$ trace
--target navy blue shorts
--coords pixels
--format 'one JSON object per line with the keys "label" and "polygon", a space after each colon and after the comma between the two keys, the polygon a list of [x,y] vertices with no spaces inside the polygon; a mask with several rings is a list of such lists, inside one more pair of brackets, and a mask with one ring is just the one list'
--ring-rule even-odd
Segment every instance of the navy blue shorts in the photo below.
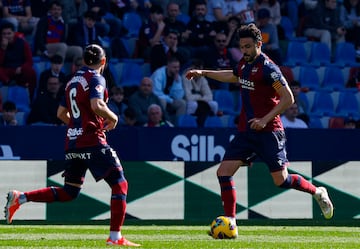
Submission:
{"label": "navy blue shorts", "polygon": [[226,150],[223,160],[240,160],[246,164],[250,164],[257,156],[268,165],[270,172],[274,172],[279,171],[285,168],[289,163],[286,155],[286,151],[285,144],[286,140],[285,131],[262,132],[250,131],[248,132],[238,132],[230,143]]}
{"label": "navy blue shorts", "polygon": [[65,177],[65,181],[68,182],[80,184],[83,184],[85,175],[88,168],[91,173],[97,182],[98,181],[109,176],[116,171],[116,177],[120,177],[123,176],[122,167],[119,159],[116,152],[108,145],[105,146],[93,147],[70,150],[65,153],[66,168],[63,174]]}

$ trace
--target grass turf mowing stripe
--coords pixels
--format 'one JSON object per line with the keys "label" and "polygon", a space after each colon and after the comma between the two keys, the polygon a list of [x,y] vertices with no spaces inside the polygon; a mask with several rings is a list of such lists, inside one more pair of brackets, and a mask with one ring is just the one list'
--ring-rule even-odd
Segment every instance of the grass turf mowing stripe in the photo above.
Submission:
{"label": "grass turf mowing stripe", "polygon": [[[154,225],[152,226],[124,226],[123,233],[128,239],[142,244],[142,248],[168,248],[181,249],[189,248],[193,249],[200,248],[265,248],[269,249],[276,248],[310,248],[314,249],[321,248],[360,248],[360,242],[359,237],[360,231],[360,227],[330,227],[268,226],[239,226],[239,237],[235,240],[215,240],[206,235],[207,226],[162,226]],[[88,226],[90,225],[78,225],[74,226],[68,225],[0,225],[0,248],[64,248],[106,248],[105,241],[108,235],[108,226],[100,225]]]}

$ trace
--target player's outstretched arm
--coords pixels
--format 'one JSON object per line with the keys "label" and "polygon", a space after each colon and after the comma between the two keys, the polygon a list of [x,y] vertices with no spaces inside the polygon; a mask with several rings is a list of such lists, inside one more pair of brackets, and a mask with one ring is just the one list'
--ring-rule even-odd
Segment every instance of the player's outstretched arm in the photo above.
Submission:
{"label": "player's outstretched arm", "polygon": [[104,121],[105,126],[104,129],[108,131],[113,129],[116,127],[118,120],[118,119],[117,115],[110,110],[105,102],[101,99],[97,98],[93,98],[92,100],[91,98],[91,107],[94,112],[98,115],[105,119],[105,123]]}
{"label": "player's outstretched arm", "polygon": [[200,77],[202,76],[210,78],[221,82],[230,83],[238,83],[238,80],[236,76],[234,75],[232,70],[203,70],[193,69],[186,72],[186,78],[190,80],[190,79]]}

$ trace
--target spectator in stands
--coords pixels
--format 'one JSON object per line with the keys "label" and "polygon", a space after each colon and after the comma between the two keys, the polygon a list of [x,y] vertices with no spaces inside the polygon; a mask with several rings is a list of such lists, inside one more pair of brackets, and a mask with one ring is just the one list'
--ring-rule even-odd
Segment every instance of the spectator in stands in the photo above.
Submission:
{"label": "spectator in stands", "polygon": [[179,74],[180,70],[180,62],[176,57],[172,57],[168,59],[167,65],[159,68],[153,73],[152,72],[151,78],[154,84],[154,93],[159,97],[162,107],[171,114],[175,114],[169,119],[173,121],[171,123],[176,123],[177,116],[185,114],[186,110],[186,103],[184,99],[184,92],[181,75]]}
{"label": "spectator in stands", "polygon": [[304,35],[308,37],[314,37],[318,39],[322,42],[328,45],[330,51],[334,51],[336,43],[345,41],[346,30],[340,18],[340,9],[337,4],[337,0],[324,0],[319,2],[313,10],[309,11],[309,15],[304,25]]}
{"label": "spectator in stands", "polygon": [[242,58],[243,54],[241,52],[239,48],[239,42],[237,38],[237,32],[236,34],[237,29],[241,26],[241,21],[237,16],[233,16],[228,19],[227,24],[227,28],[225,32],[226,34],[227,32],[227,37],[226,46],[234,61],[238,61]]}
{"label": "spectator in stands", "polygon": [[[212,45],[202,54],[201,58],[204,63],[204,68],[213,69],[230,69],[234,67],[236,62],[226,46],[227,38],[227,34],[224,32],[218,32],[215,36]],[[220,89],[228,89],[228,84],[224,83],[211,79],[210,79],[209,83],[211,90]]]}
{"label": "spectator in stands", "polygon": [[[196,115],[198,127],[203,127],[206,119],[209,115],[213,115],[217,114],[218,110],[218,103],[213,100],[213,95],[211,90],[205,77],[193,77],[192,79],[188,80],[184,74],[182,77],[185,94],[185,98],[187,106],[186,114]],[[192,69],[203,69],[203,62],[200,60],[194,59],[190,67],[186,71]]]}
{"label": "spectator in stands", "polygon": [[51,57],[55,54],[60,54],[65,60],[72,61],[77,57],[82,57],[82,47],[78,46],[69,46],[66,44],[67,38],[68,26],[64,22],[62,15],[62,5],[58,0],[53,0],[50,5],[48,15],[41,18],[37,25],[34,41],[34,48],[35,54],[40,56]]}
{"label": "spectator in stands", "polygon": [[63,7],[63,11],[62,15],[64,19],[64,22],[68,24],[70,29],[80,21],[85,13],[88,9],[88,8],[87,4],[85,0],[62,0]]}
{"label": "spectator in stands", "polygon": [[27,41],[20,37],[16,35],[13,24],[11,23],[4,22],[1,26],[0,32],[1,36],[0,53],[0,81],[5,85],[11,85],[15,84],[23,86],[28,88],[30,96],[31,98],[33,96],[36,85],[36,73],[33,67],[33,63],[32,54],[30,46]]}
{"label": "spectator in stands", "polygon": [[309,117],[307,111],[309,109],[308,105],[300,96],[300,95],[302,91],[301,83],[298,81],[295,80],[291,81],[289,85],[294,97],[295,103],[297,103],[298,113],[297,118],[301,119],[307,124],[309,124]]}
{"label": "spectator in stands", "polygon": [[0,115],[0,126],[14,126],[18,125],[16,118],[17,109],[15,103],[10,101],[6,101],[3,105],[2,115]]}
{"label": "spectator in stands", "polygon": [[281,66],[282,64],[282,57],[279,42],[277,29],[275,25],[271,23],[270,22],[270,11],[266,8],[262,8],[257,11],[257,25],[260,30],[261,30],[262,36],[262,40],[263,44],[262,46],[263,52],[269,56],[277,65]]}
{"label": "spectator in stands", "polygon": [[178,32],[179,40],[178,39],[179,45],[182,45],[187,44],[188,39],[190,34],[190,31],[186,29],[186,24],[182,21],[178,20],[178,16],[180,15],[180,8],[178,4],[174,2],[170,2],[167,6],[167,12],[164,21],[166,28],[170,29],[175,30]]}
{"label": "spectator in stands", "polygon": [[308,128],[307,124],[302,120],[297,117],[298,115],[298,107],[297,103],[293,103],[289,108],[287,108],[281,116],[281,120],[284,128]]}
{"label": "spectator in stands", "polygon": [[358,128],[356,126],[357,121],[352,118],[346,118],[344,121],[344,128],[347,129],[354,129]]}
{"label": "spectator in stands", "polygon": [[122,87],[118,86],[115,86],[111,88],[109,101],[108,102],[107,104],[110,110],[114,112],[118,117],[118,122],[120,125],[124,125],[125,123],[124,115],[123,115],[125,110],[128,106],[124,103],[124,91]]}
{"label": "spectator in stands", "polygon": [[42,94],[46,91],[47,91],[48,78],[51,77],[55,77],[59,78],[60,85],[60,89],[59,93],[61,97],[62,96],[64,92],[66,81],[66,76],[64,72],[62,72],[62,71],[64,64],[64,60],[62,56],[57,54],[56,54],[50,58],[50,68],[46,69],[42,72],[41,71],[39,82],[38,84],[37,95]]}
{"label": "spectator in stands", "polygon": [[174,127],[174,125],[170,122],[165,119],[163,115],[161,106],[156,104],[151,104],[148,109],[148,119],[146,123],[145,122],[144,127]]}
{"label": "spectator in stands", "polygon": [[240,18],[243,12],[250,10],[249,1],[247,0],[228,0],[228,5],[229,11],[232,15],[237,17]]}
{"label": "spectator in stands", "polygon": [[[152,104],[156,104],[161,106],[161,104],[160,100],[157,95],[156,96],[153,92],[153,83],[152,79],[148,77],[144,77],[141,81],[140,86],[139,84],[139,89],[130,96],[128,105],[132,107],[134,110],[136,114],[136,118],[137,122],[141,125],[145,124],[147,120],[147,115],[148,107]],[[167,120],[168,118],[167,112],[163,109],[163,113],[165,116]]]}
{"label": "spectator in stands", "polygon": [[341,6],[340,18],[342,23],[343,23],[346,30],[346,33],[345,37],[346,41],[351,42],[355,45],[355,47],[357,50],[357,55],[359,58],[360,54],[360,1],[358,0],[344,0],[342,5]]}
{"label": "spectator in stands", "polygon": [[195,7],[194,14],[187,25],[187,29],[191,31],[189,36],[188,43],[193,49],[193,54],[196,58],[201,52],[201,51],[212,44],[213,38],[216,34],[212,22],[205,19],[207,12],[207,6],[205,0],[197,0],[195,3]]}
{"label": "spectator in stands", "polygon": [[217,28],[222,29],[226,26],[226,22],[232,15],[225,0],[208,0],[207,3],[207,10],[206,20],[213,22],[214,25],[217,30],[215,31],[219,31],[218,30]]}
{"label": "spectator in stands", "polygon": [[153,4],[150,9],[150,13],[149,18],[145,22],[140,29],[139,34],[139,38],[136,44],[136,48],[135,57],[140,58],[144,58],[147,62],[150,58],[151,47],[155,45],[160,43],[161,37],[165,27],[165,24],[163,20],[164,16],[163,17],[164,12],[162,8],[158,5]]}
{"label": "spectator in stands", "polygon": [[76,72],[78,70],[83,66],[83,58],[81,57],[77,57],[76,59],[75,57],[71,67],[70,72],[67,76],[66,74],[65,84],[69,81]]}
{"label": "spectator in stands", "polygon": [[281,17],[281,11],[280,4],[278,0],[256,0],[254,6],[254,8],[255,12],[256,12],[263,8],[267,8],[269,10],[270,14],[270,18],[269,22],[277,26],[280,25]]}
{"label": "spectator in stands", "polygon": [[68,44],[70,45],[79,46],[83,48],[90,44],[96,44],[101,45],[101,41],[99,40],[99,36],[104,36],[104,35],[95,24],[96,23],[97,15],[95,12],[91,11],[86,11],[83,16],[78,23],[74,25],[72,29],[69,30]]}
{"label": "spectator in stands", "polygon": [[94,11],[97,15],[98,16],[97,25],[102,25],[100,26],[104,29],[102,33],[112,38],[120,37],[123,33],[123,28],[121,20],[110,12],[110,8],[109,1],[99,0],[86,0],[86,2],[88,6],[88,10]]}
{"label": "spectator in stands", "polygon": [[171,57],[177,56],[179,58],[180,62],[180,63],[184,63],[186,59],[181,59],[182,57],[178,50],[179,50],[178,45],[178,41],[179,35],[178,31],[173,29],[169,29],[166,27],[162,36],[162,38],[159,44],[154,45],[151,49],[150,58],[150,68],[151,72],[153,72],[160,67],[165,66],[167,63],[167,59]]}
{"label": "spectator in stands", "polygon": [[25,1],[20,1],[2,0],[3,7],[2,12],[3,10],[3,21],[11,22],[14,26],[15,30],[21,32],[25,34],[31,34],[36,25],[38,18],[34,18],[32,15],[31,4],[29,0]]}
{"label": "spectator in stands", "polygon": [[48,78],[47,85],[47,90],[42,94],[38,95],[31,106],[31,110],[27,122],[29,124],[39,124],[58,125],[63,124],[61,120],[57,118],[57,110],[60,103],[59,91],[61,86],[58,76],[57,78],[52,76]]}
{"label": "spectator in stands", "polygon": [[[159,5],[160,6],[165,10],[167,7],[169,3],[175,3],[179,6],[180,10],[181,13],[185,14],[189,14],[189,0],[150,0],[151,4]],[[145,1],[146,3],[146,0]]]}
{"label": "spectator in stands", "polygon": [[134,127],[132,126],[137,126],[141,125],[137,122],[135,110],[131,107],[129,107],[124,110],[124,118],[125,124],[124,122],[123,126]]}

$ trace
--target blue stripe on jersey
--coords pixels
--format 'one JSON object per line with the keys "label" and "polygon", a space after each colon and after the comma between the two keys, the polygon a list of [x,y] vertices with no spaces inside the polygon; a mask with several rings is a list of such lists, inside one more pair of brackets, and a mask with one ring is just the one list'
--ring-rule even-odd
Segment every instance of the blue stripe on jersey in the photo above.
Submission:
{"label": "blue stripe on jersey", "polygon": [[[246,115],[246,119],[248,120],[254,117],[254,113],[252,105],[251,106],[250,90],[245,88],[242,88],[241,90],[242,92],[243,104],[245,108],[243,110],[245,111]],[[252,65],[246,64],[242,72],[242,78],[245,79],[249,79],[252,67]]]}

